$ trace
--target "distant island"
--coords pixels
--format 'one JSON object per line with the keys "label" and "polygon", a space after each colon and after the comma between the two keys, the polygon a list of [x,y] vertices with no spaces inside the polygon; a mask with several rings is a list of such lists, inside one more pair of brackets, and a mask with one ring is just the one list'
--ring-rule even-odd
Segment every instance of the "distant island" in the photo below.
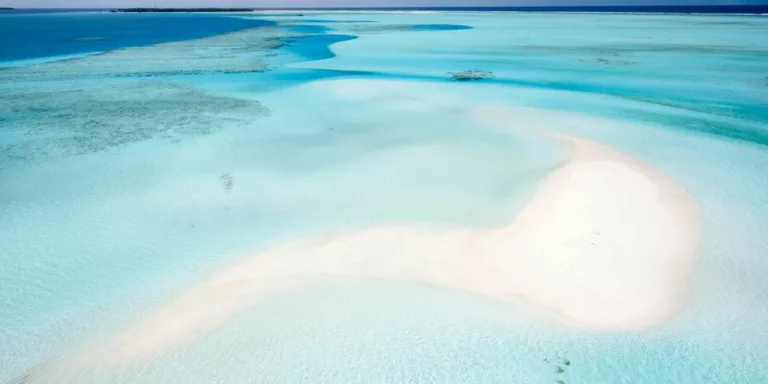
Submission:
{"label": "distant island", "polygon": [[112,12],[146,13],[199,13],[222,12],[251,12],[255,9],[241,8],[127,8],[121,9],[112,10]]}
{"label": "distant island", "polygon": [[14,8],[8,7],[0,7],[0,11],[3,11],[14,10]]}

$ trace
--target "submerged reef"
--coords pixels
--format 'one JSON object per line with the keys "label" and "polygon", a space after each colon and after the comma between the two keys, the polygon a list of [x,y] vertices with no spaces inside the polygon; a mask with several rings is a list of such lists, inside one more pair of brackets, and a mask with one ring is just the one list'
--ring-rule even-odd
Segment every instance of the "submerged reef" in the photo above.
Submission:
{"label": "submerged reef", "polygon": [[555,380],[555,384],[567,384],[565,380],[562,377],[566,374],[568,366],[570,368],[571,362],[568,358],[562,357],[558,354],[555,358],[544,358],[543,361],[549,366],[554,366]]}
{"label": "submerged reef", "polygon": [[166,43],[142,47],[129,48],[80,57],[33,65],[0,70],[0,83],[8,83],[23,80],[38,80],[56,78],[65,78],[139,76],[182,75],[199,74],[260,72],[270,70],[269,55],[285,45],[281,39],[297,35],[277,28],[253,28],[241,31],[203,39]]}
{"label": "submerged reef", "polygon": [[286,44],[283,39],[297,34],[278,28],[253,28],[214,37],[129,48],[43,63],[0,69],[0,98],[6,102],[0,103],[0,121],[9,138],[0,143],[0,166],[21,161],[35,161],[96,152],[131,143],[156,138],[176,143],[191,135],[209,134],[230,127],[237,127],[252,124],[255,118],[269,115],[270,111],[255,100],[210,94],[193,87],[158,79],[162,76],[206,74],[263,72],[274,68],[270,63]]}
{"label": "submerged reef", "polygon": [[96,152],[126,144],[154,138],[158,138],[178,142],[189,136],[209,134],[223,129],[251,124],[255,118],[268,116],[271,112],[257,101],[210,94],[191,87],[171,83],[148,80],[114,80],[109,83],[89,82],[73,87],[72,83],[57,85],[49,83],[36,84],[32,83],[10,89],[0,89],[0,97],[8,101],[0,104],[0,116],[5,120],[3,129],[21,139],[5,141],[0,146],[0,165],[9,161],[42,160],[51,158]]}
{"label": "submerged reef", "polygon": [[230,173],[226,173],[221,176],[220,177],[220,182],[227,192],[231,191],[234,186],[234,181],[233,177]]}
{"label": "submerged reef", "polygon": [[485,71],[477,69],[468,70],[459,72],[448,72],[446,75],[458,81],[476,81],[486,79],[490,79],[494,78],[493,73],[489,71]]}

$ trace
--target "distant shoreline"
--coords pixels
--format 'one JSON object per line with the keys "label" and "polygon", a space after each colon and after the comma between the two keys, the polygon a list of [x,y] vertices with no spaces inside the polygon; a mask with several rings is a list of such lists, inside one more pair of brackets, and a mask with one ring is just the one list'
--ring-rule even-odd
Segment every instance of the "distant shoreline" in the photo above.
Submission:
{"label": "distant shoreline", "polygon": [[389,13],[434,12],[521,12],[544,13],[613,13],[678,14],[701,14],[768,15],[768,4],[763,5],[733,5],[711,6],[566,6],[511,7],[394,7],[390,8],[380,7],[334,8],[189,8],[60,8],[16,8],[0,7],[0,11],[10,11],[10,13],[51,13],[84,12],[139,13],[215,13],[238,12],[277,13],[325,13],[348,12],[354,13],[363,12]]}
{"label": "distant shoreline", "polygon": [[729,5],[679,6],[675,5],[669,6],[540,6],[518,7],[394,7],[390,8],[380,7],[336,8],[127,8],[112,10],[112,12],[147,13],[157,12],[162,13],[184,12],[191,13],[202,12],[316,12],[358,12],[362,11],[385,12],[450,11],[471,11],[512,12],[553,12],[586,13],[667,13],[690,14],[768,14],[768,4],[764,5]]}
{"label": "distant shoreline", "polygon": [[121,9],[110,10],[111,12],[130,13],[201,13],[224,12],[253,12],[257,9],[249,8],[127,8]]}

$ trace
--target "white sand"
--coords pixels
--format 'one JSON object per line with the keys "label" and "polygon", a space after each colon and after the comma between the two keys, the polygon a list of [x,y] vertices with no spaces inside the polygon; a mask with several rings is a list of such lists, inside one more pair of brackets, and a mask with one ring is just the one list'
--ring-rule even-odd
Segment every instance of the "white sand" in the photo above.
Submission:
{"label": "white sand", "polygon": [[[550,310],[566,323],[600,329],[638,330],[658,325],[676,314],[683,306],[689,275],[694,264],[699,236],[699,212],[696,202],[680,188],[660,174],[609,148],[586,140],[556,134],[544,133],[569,147],[571,159],[542,183],[530,202],[508,227],[491,230],[464,229],[444,230],[400,227],[368,229],[332,236],[300,240],[249,257],[239,264],[219,273],[99,347],[60,361],[35,375],[30,382],[81,366],[119,364],[155,357],[220,325],[230,316],[255,303],[267,294],[330,275],[418,282],[476,293],[510,301],[522,300]],[[480,117],[504,126],[516,111],[496,109],[482,111]]]}

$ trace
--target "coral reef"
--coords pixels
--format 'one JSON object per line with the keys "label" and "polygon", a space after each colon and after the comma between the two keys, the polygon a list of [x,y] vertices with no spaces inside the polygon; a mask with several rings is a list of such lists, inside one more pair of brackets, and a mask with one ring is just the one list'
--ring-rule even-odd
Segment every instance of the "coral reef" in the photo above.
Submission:
{"label": "coral reef", "polygon": [[458,72],[448,72],[446,75],[458,81],[474,81],[494,78],[493,72],[475,69]]}

